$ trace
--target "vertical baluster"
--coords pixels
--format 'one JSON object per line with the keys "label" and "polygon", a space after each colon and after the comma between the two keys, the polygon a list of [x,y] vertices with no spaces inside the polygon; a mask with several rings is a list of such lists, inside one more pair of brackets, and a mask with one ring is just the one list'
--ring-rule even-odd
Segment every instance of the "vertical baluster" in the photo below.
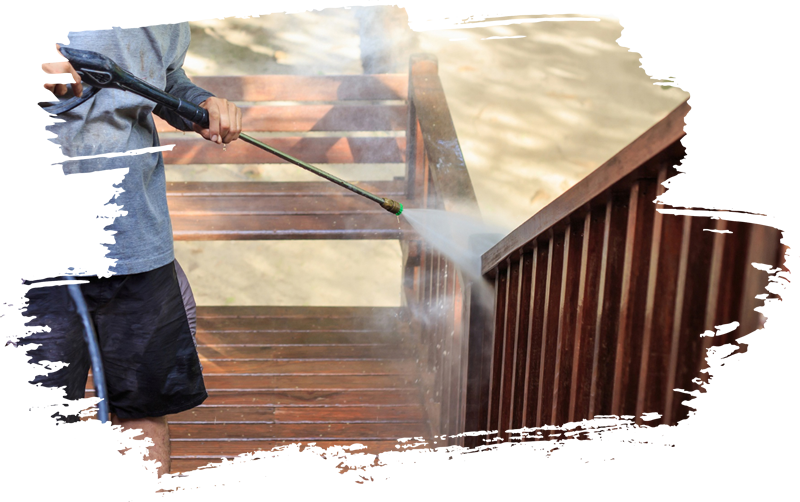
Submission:
{"label": "vertical baluster", "polygon": [[528,427],[536,427],[539,410],[540,369],[541,363],[543,333],[548,281],[549,243],[542,243],[538,240],[534,250],[535,256],[532,299],[531,304],[532,311],[530,319],[530,324],[528,344],[528,354],[526,360],[526,384],[527,390],[525,398],[525,420],[523,426]]}
{"label": "vertical baluster", "polygon": [[617,331],[619,323],[619,310],[622,282],[622,273],[627,222],[628,194],[612,194],[607,203],[606,222],[601,273],[602,300],[599,304],[596,325],[595,351],[593,365],[592,389],[590,395],[590,416],[611,414],[613,381]]}
{"label": "vertical baluster", "polygon": [[519,314],[519,304],[521,283],[519,261],[508,259],[508,294],[507,299],[504,332],[504,340],[502,360],[501,392],[500,409],[498,416],[498,426],[502,438],[507,440],[508,436],[504,431],[508,429],[510,424],[510,416],[513,369],[514,348],[516,344],[517,328],[517,321]]}
{"label": "vertical baluster", "polygon": [[508,282],[508,271],[504,269],[497,270],[496,297],[494,318],[495,320],[492,352],[493,350],[493,356],[490,386],[488,422],[486,426],[488,430],[494,430],[498,422],[500,395],[500,388],[502,372],[502,361],[505,321],[506,301],[508,290],[507,286]]}
{"label": "vertical baluster", "polygon": [[570,422],[590,418],[590,398],[592,383],[596,327],[596,320],[602,298],[601,278],[603,254],[598,251],[603,249],[605,236],[606,204],[593,206],[585,218],[581,265],[581,283],[579,297],[579,304],[576,323],[575,346],[570,404]]}
{"label": "vertical baluster", "polygon": [[650,248],[650,267],[644,312],[645,317],[642,340],[642,357],[639,372],[640,377],[636,403],[631,462],[631,481],[628,491],[628,502],[653,500],[655,496],[655,485],[659,454],[659,442],[665,406],[664,400],[667,384],[667,365],[675,304],[686,192],[687,163],[678,161],[662,164],[659,170],[652,244]]}
{"label": "vertical baluster", "polygon": [[687,190],[677,294],[678,300],[675,309],[670,355],[666,402],[666,418],[662,429],[656,501],[685,500],[688,488],[690,443],[697,395],[697,380],[699,359],[708,293],[709,272],[720,183],[720,173],[722,161],[722,147],[715,139],[696,143],[692,151]]}
{"label": "vertical baluster", "polygon": [[566,423],[569,419],[571,381],[572,377],[573,354],[575,339],[577,306],[581,277],[581,259],[584,225],[583,219],[577,219],[573,224],[572,220],[565,232],[561,281],[561,292],[559,302],[559,311],[556,346],[556,357],[554,375],[554,383],[552,415],[550,420],[552,424],[560,425]]}
{"label": "vertical baluster", "polygon": [[723,414],[727,409],[727,384],[725,376],[730,374],[733,350],[731,336],[739,328],[737,314],[741,304],[742,284],[753,205],[753,195],[759,143],[760,120],[756,117],[741,115],[731,121],[725,143],[725,151],[722,166],[722,176],[709,284],[708,303],[701,351],[697,397],[697,410],[691,446],[688,501],[693,502],[712,501],[719,472],[718,468],[724,429],[718,425],[724,422]]}
{"label": "vertical baluster", "polygon": [[519,306],[516,331],[516,342],[514,350],[513,372],[511,390],[512,397],[510,415],[511,421],[509,427],[514,430],[523,427],[525,405],[526,381],[525,383],[529,339],[530,335],[530,321],[532,306],[533,275],[535,266],[535,249],[533,253],[523,253],[520,259],[520,287]]}
{"label": "vertical baluster", "polygon": [[613,384],[611,414],[635,416],[642,354],[642,337],[647,286],[646,281],[649,263],[652,234],[651,223],[655,207],[652,201],[655,197],[656,187],[654,181],[644,179],[635,182],[631,188],[629,202],[623,264],[622,283]]}
{"label": "vertical baluster", "polygon": [[540,383],[537,408],[537,427],[547,424],[551,421],[554,380],[559,307],[561,291],[561,269],[563,260],[564,234],[560,232],[554,232],[550,239],[546,295],[545,317],[543,322],[542,347],[540,369]]}

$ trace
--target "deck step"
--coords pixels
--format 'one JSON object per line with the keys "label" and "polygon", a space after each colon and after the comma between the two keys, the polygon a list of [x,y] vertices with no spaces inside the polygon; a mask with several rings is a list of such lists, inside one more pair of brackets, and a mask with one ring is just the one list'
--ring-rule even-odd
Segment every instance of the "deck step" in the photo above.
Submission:
{"label": "deck step", "polygon": [[[408,315],[400,308],[309,307],[198,307],[197,342],[209,398],[198,407],[169,417],[174,472],[180,472],[259,449],[266,450],[294,443],[315,444],[324,447],[364,444],[368,453],[394,450],[400,438],[429,437],[429,427],[422,401],[414,344],[410,342]],[[87,387],[87,396],[93,395],[91,377]]]}

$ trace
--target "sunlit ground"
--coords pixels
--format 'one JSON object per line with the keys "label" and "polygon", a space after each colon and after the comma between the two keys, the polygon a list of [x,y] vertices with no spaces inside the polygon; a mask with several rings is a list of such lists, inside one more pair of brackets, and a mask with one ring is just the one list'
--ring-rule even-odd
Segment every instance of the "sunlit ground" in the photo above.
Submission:
{"label": "sunlit ground", "polygon": [[[403,71],[409,54],[420,50],[438,55],[439,72],[483,216],[488,222],[515,228],[628,144],[689,97],[683,90],[657,85],[639,67],[639,56],[616,44],[622,29],[617,21],[604,19],[597,22],[545,22],[491,27],[414,33],[404,25],[386,32],[396,43],[397,71]],[[287,241],[275,242],[176,243],[176,254],[186,269],[200,304],[362,305],[385,306],[400,305],[400,250],[397,242]],[[330,9],[320,12],[263,16],[259,18],[216,20],[192,23],[193,42],[185,66],[190,75],[237,75],[267,73],[318,74],[361,74],[362,41],[359,36],[359,12],[355,9]],[[216,173],[195,172],[196,179],[245,179],[263,175],[285,180],[295,177],[290,166],[281,166],[279,170],[242,172],[235,169]],[[354,167],[337,168],[342,175],[361,176]]]}

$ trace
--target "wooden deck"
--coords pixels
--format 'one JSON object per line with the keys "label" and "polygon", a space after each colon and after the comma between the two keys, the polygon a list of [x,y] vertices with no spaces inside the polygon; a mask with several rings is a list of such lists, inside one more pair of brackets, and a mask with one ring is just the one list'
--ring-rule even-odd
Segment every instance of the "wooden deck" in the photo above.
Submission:
{"label": "wooden deck", "polygon": [[[441,502],[441,488],[428,419],[423,404],[416,356],[417,340],[412,334],[402,310],[385,308],[221,307],[199,309],[197,341],[210,398],[200,407],[171,417],[172,449],[172,500],[222,502],[354,500],[353,495],[375,502],[386,501]],[[93,392],[87,392],[82,425],[75,436],[75,501],[97,500],[100,488],[97,434]],[[124,500],[122,485],[115,471],[114,494]]]}

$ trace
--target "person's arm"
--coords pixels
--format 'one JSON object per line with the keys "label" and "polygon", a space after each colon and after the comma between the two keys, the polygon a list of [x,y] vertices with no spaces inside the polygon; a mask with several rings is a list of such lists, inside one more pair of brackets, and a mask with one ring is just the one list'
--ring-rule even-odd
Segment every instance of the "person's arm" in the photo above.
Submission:
{"label": "person's arm", "polygon": [[83,93],[80,77],[72,66],[61,54],[59,45],[13,36],[0,37],[0,70],[13,72],[18,82],[29,91],[34,98],[61,96],[67,93],[67,82],[71,83],[74,95],[79,96]]}
{"label": "person's arm", "polygon": [[209,128],[203,129],[160,105],[154,109],[154,113],[179,130],[188,131],[194,130],[206,139],[220,144],[229,143],[237,139],[241,130],[241,110],[235,105],[222,98],[217,98],[211,93],[193,84],[186,75],[182,67],[185,53],[171,65],[167,71],[165,91],[179,98],[208,110],[209,114]]}

